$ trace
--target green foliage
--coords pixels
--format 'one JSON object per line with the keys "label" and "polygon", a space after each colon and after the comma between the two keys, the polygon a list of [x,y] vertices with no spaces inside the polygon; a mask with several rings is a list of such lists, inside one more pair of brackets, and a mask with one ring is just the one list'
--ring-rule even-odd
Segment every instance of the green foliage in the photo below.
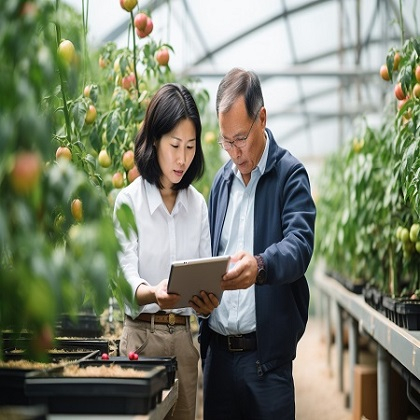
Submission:
{"label": "green foliage", "polygon": [[[114,172],[124,173],[124,185],[129,184],[128,171],[122,164],[123,153],[133,148],[133,140],[141,124],[150,98],[163,83],[174,81],[175,77],[169,66],[159,66],[154,57],[157,50],[164,47],[173,53],[172,46],[148,37],[136,44],[132,13],[127,15],[133,41],[129,47],[119,49],[113,44],[104,45],[97,51],[91,51],[86,42],[87,21],[66,4],[44,0],[37,1],[9,0],[0,4],[0,187],[0,329],[9,328],[16,331],[27,328],[42,337],[48,327],[54,330],[57,317],[63,313],[74,314],[84,308],[93,308],[99,315],[108,304],[110,295],[114,294],[121,306],[131,295],[130,287],[120,273],[117,257],[120,248],[115,235],[112,218],[113,203],[118,192],[111,183]],[[205,178],[196,184],[206,196],[214,173],[220,165],[220,151],[212,134],[202,146],[209,157]],[[178,80],[190,87],[203,116],[210,97],[196,80]],[[75,58],[67,64],[58,60],[57,49],[63,39],[70,40],[75,48]],[[111,166],[105,169],[99,165],[97,156],[105,148],[111,157]],[[71,160],[56,159],[56,151],[61,145],[71,150]],[[77,198],[82,202],[82,220],[72,214],[72,201]],[[124,210],[119,216],[121,224],[127,227],[133,225],[133,217]],[[97,114],[87,121],[93,105]],[[125,78],[133,75],[135,80],[129,84]],[[206,132],[213,129],[210,121],[206,126]]]}
{"label": "green foliage", "polygon": [[[417,49],[418,39],[407,40],[400,54],[402,58],[391,79],[396,83],[401,82],[404,91],[410,94],[406,99],[384,109],[383,124],[375,130],[364,123],[359,135],[327,161],[320,188],[323,194],[318,203],[317,232],[317,255],[324,258],[330,270],[338,272],[357,283],[372,282],[383,291],[393,295],[410,295],[419,291],[420,285],[420,247],[418,233],[409,239],[408,233],[420,218],[420,143],[419,139],[420,117],[420,100],[411,95],[412,89],[416,82],[413,71],[420,61]],[[391,49],[387,57],[388,70],[393,69],[395,50]],[[401,235],[403,228],[407,234]]]}

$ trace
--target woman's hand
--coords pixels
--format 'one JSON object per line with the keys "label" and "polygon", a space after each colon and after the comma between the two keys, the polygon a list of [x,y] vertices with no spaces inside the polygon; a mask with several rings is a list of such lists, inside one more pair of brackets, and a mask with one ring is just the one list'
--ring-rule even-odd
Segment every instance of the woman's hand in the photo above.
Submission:
{"label": "woman's hand", "polygon": [[172,309],[180,299],[180,295],[172,293],[168,295],[167,291],[168,279],[164,279],[156,286],[152,286],[144,284],[141,284],[138,288],[136,292],[136,297],[137,303],[141,306],[152,303],[157,303],[161,309]]}
{"label": "woman's hand", "polygon": [[165,279],[158,284],[155,288],[155,294],[156,302],[160,307],[162,309],[172,309],[180,299],[180,295],[173,293],[168,294],[167,291],[168,279]]}

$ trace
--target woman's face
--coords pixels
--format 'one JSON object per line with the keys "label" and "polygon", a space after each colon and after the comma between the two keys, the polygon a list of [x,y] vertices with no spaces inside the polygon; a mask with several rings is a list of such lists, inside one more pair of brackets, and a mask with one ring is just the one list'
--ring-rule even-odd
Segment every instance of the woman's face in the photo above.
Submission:
{"label": "woman's face", "polygon": [[161,182],[164,188],[167,189],[180,182],[185,173],[188,169],[194,157],[196,149],[196,131],[193,122],[189,119],[182,119],[175,127],[172,131],[164,135],[157,143],[157,150],[158,162],[162,172]]}

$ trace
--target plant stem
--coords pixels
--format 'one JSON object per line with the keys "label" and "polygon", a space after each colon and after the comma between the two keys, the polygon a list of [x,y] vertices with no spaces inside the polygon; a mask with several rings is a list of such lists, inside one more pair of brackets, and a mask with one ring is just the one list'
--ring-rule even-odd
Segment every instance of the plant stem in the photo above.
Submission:
{"label": "plant stem", "polygon": [[405,36],[404,27],[403,13],[402,6],[402,0],[399,0],[399,5],[400,19],[401,37],[401,42],[402,48],[404,45]]}
{"label": "plant stem", "polygon": [[87,66],[88,61],[87,46],[87,30],[88,16],[89,0],[86,1],[86,14],[85,13],[85,1],[83,0],[82,1],[82,12],[83,34],[83,84],[81,85],[85,86],[86,82]]}
{"label": "plant stem", "polygon": [[[60,81],[61,92],[63,100],[63,109],[66,125],[66,136],[69,144],[71,144],[71,126],[70,119],[65,92],[64,87],[64,81],[62,73],[62,66],[58,59],[58,69]],[[61,29],[58,23],[55,23],[56,33],[57,47],[59,46],[61,38]],[[56,0],[56,13],[58,12],[59,6],[59,0]]]}
{"label": "plant stem", "polygon": [[134,63],[133,64],[135,77],[136,83],[136,87],[138,94],[139,92],[139,84],[137,72],[136,66],[137,68],[136,48],[136,40],[135,35],[136,37],[134,22],[134,18],[133,11],[130,12],[132,30],[133,44],[133,59]]}

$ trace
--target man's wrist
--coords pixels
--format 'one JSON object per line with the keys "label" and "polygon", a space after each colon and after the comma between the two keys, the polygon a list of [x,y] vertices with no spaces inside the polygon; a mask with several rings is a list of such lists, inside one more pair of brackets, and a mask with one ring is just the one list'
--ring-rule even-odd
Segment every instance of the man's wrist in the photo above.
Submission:
{"label": "man's wrist", "polygon": [[262,285],[266,283],[266,278],[267,276],[265,264],[263,257],[261,255],[257,255],[253,257],[256,259],[258,271],[257,270],[256,282],[254,282],[258,285]]}

